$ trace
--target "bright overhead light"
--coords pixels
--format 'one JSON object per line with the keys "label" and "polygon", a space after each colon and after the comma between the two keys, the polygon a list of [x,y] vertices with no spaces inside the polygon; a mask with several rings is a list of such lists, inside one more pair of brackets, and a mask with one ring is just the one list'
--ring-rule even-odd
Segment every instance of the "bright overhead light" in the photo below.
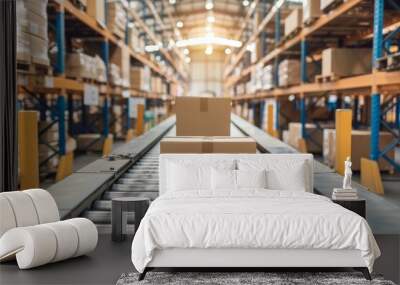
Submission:
{"label": "bright overhead light", "polygon": [[134,23],[133,22],[129,22],[128,25],[129,28],[134,28]]}
{"label": "bright overhead light", "polygon": [[190,63],[191,62],[191,58],[189,57],[185,57],[185,61],[186,63]]}
{"label": "bright overhead light", "polygon": [[187,48],[186,47],[183,51],[184,54],[187,55],[190,53],[189,49]]}
{"label": "bright overhead light", "polygon": [[211,55],[213,52],[213,47],[210,45],[206,47],[205,52],[206,55]]}
{"label": "bright overhead light", "polygon": [[209,15],[208,17],[207,15],[207,22],[210,23],[214,23],[215,21],[215,17],[213,15]]}
{"label": "bright overhead light", "polygon": [[243,6],[246,7],[251,3],[247,0],[243,0],[242,3]]}
{"label": "bright overhead light", "polygon": [[226,48],[224,52],[225,52],[226,56],[227,55],[231,54],[231,49],[230,48]]}
{"label": "bright overhead light", "polygon": [[183,23],[183,22],[179,20],[179,21],[176,22],[176,25],[178,28],[182,28],[184,24]]}
{"label": "bright overhead light", "polygon": [[149,45],[145,46],[145,51],[151,53],[151,52],[155,52],[159,50],[160,48],[160,46],[158,45]]}
{"label": "bright overhead light", "polygon": [[206,10],[212,10],[214,6],[213,1],[211,0],[207,0],[205,6]]}
{"label": "bright overhead light", "polygon": [[176,4],[176,0],[169,0],[169,3],[172,5]]}
{"label": "bright overhead light", "polygon": [[233,47],[237,48],[242,46],[242,42],[235,40],[219,37],[210,36],[208,37],[198,37],[181,40],[177,41],[176,44],[177,47],[183,47],[201,45],[219,45],[224,46]]}

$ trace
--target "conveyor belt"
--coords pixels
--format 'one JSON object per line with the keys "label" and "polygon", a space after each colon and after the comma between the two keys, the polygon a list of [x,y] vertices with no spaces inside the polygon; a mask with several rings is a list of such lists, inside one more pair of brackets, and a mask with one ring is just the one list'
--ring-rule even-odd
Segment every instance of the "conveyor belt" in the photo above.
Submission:
{"label": "conveyor belt", "polygon": [[[95,201],[90,209],[85,211],[82,216],[92,220],[97,226],[100,233],[111,233],[111,199],[118,197],[147,197],[153,200],[158,196],[158,185],[159,181],[158,176],[158,165],[160,149],[159,142],[152,149],[136,162],[109,187],[99,200]],[[134,232],[134,213],[128,213],[128,232]],[[232,125],[231,128],[231,136],[245,136],[236,126]],[[175,136],[175,128],[172,128],[165,136]]]}
{"label": "conveyor belt", "polygon": [[[63,180],[55,184],[48,189],[55,199],[60,211],[61,218],[63,219],[79,216],[84,216],[95,222],[101,233],[107,233],[111,231],[111,199],[115,197],[128,196],[143,196],[155,199],[158,194],[158,168],[159,142],[161,138],[167,135],[171,136],[175,135],[175,118],[173,117],[158,125],[141,136],[113,151],[114,159],[100,159],[79,170]],[[400,207],[387,199],[370,192],[365,187],[353,182],[355,187],[359,190],[359,196],[367,200],[367,219],[374,233],[381,234],[400,234]],[[268,135],[263,131],[237,116],[232,115],[231,136],[238,136],[247,135],[255,139],[260,152],[277,153],[294,153],[298,151],[279,140]],[[314,166],[314,192],[330,197],[333,188],[341,185],[342,177],[322,163],[315,161]],[[129,214],[128,219],[128,232],[133,231],[134,214]]]}

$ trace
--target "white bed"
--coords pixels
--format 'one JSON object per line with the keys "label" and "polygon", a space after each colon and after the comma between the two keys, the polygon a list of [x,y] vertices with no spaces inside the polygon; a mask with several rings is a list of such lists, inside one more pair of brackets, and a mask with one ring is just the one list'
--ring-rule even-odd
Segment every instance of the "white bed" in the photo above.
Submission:
{"label": "white bed", "polygon": [[362,217],[332,202],[327,198],[313,193],[313,156],[308,154],[273,155],[269,154],[240,155],[224,154],[165,154],[160,156],[160,197],[153,202],[141,223],[134,238],[132,246],[132,262],[143,278],[148,269],[156,267],[346,267],[362,268],[365,276],[369,277],[374,261],[381,254],[367,223]]}

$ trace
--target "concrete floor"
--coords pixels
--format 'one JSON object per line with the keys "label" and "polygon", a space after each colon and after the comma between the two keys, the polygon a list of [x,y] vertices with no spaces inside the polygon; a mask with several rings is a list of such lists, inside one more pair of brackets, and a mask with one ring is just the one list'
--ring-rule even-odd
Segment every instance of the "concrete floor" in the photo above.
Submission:
{"label": "concrete floor", "polygon": [[[135,270],[131,262],[130,255],[130,249],[132,237],[128,238],[123,242],[119,243],[112,242],[109,235],[101,235],[96,250],[88,255],[28,270],[19,270],[15,261],[6,263],[0,265],[0,285],[20,285],[25,284],[39,285],[52,284],[96,284],[100,285],[105,284],[115,284],[122,273],[131,272]],[[383,274],[385,278],[393,281],[397,284],[400,280],[400,236],[376,236],[377,241],[382,252],[382,256],[376,261],[374,271],[376,273]],[[338,269],[338,271],[343,271],[343,269]],[[308,271],[316,271],[312,269]]]}
{"label": "concrete floor", "polygon": [[96,284],[100,285],[105,284],[115,284],[122,273],[135,271],[130,259],[130,249],[132,237],[123,242],[119,243],[112,242],[109,235],[100,235],[98,245],[95,251],[91,253],[87,256],[83,256],[68,260],[59,262],[28,270],[19,270],[17,266],[16,262],[9,262],[0,265],[0,285],[42,284]]}

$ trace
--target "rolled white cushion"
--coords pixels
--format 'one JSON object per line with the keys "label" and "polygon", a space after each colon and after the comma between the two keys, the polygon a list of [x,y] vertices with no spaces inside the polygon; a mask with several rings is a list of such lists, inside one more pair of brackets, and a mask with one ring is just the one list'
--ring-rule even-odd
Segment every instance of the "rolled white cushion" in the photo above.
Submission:
{"label": "rolled white cushion", "polygon": [[16,227],[16,220],[10,202],[4,197],[0,195],[0,237],[6,232],[11,229]]}
{"label": "rolled white cushion", "polygon": [[97,228],[91,221],[83,218],[76,218],[69,220],[56,222],[52,223],[26,227],[20,227],[9,230],[0,238],[0,261],[6,260],[16,254],[17,263],[20,269],[26,269],[36,267],[47,263],[54,262],[82,255],[94,250],[97,244],[98,238]]}
{"label": "rolled white cushion", "polygon": [[28,194],[32,200],[36,209],[40,224],[55,222],[60,220],[58,208],[56,203],[52,195],[48,191],[41,189],[31,189],[23,191],[23,193]]}
{"label": "rolled white cushion", "polygon": [[35,225],[39,223],[38,217],[33,201],[30,196],[22,191],[16,191],[12,192],[4,192],[0,194],[9,201],[12,209],[15,216],[16,226],[19,227],[23,227]]}
{"label": "rolled white cushion", "polygon": [[64,221],[60,222],[57,222],[45,224],[42,226],[49,228],[54,234],[56,236],[57,250],[54,257],[51,262],[55,262],[73,257],[76,253],[78,249],[78,245],[79,241],[78,234],[75,229],[71,229],[71,224]]}
{"label": "rolled white cushion", "polygon": [[78,248],[75,253],[74,257],[82,255],[88,253],[92,251],[96,248],[98,240],[98,232],[96,227],[93,222],[87,219],[83,218],[74,218],[64,221],[74,227],[77,232],[78,236]]}
{"label": "rolled white cushion", "polygon": [[9,258],[16,253],[17,262],[20,269],[27,269],[49,263],[55,256],[57,248],[57,243],[56,238],[52,230],[42,225],[35,225],[37,226],[21,227],[15,228],[8,231],[0,238],[0,260],[7,257]]}

